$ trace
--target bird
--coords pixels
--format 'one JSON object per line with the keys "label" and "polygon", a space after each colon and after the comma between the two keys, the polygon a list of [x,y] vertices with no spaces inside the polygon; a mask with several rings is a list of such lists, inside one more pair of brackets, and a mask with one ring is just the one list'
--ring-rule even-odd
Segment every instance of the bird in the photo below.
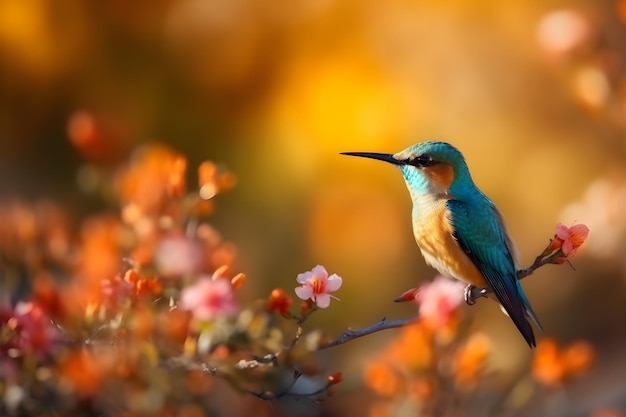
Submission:
{"label": "bird", "polygon": [[491,292],[511,319],[531,349],[537,345],[533,329],[528,319],[532,320],[539,329],[543,329],[518,280],[513,246],[502,217],[496,206],[478,187],[473,180],[463,154],[451,144],[441,141],[426,141],[411,146],[395,154],[368,152],[341,152],[345,155],[379,160],[398,166],[403,176],[412,201],[412,223],[415,240],[426,262],[445,276],[462,281],[468,284],[465,290],[465,302],[473,305],[476,294],[484,296]]}

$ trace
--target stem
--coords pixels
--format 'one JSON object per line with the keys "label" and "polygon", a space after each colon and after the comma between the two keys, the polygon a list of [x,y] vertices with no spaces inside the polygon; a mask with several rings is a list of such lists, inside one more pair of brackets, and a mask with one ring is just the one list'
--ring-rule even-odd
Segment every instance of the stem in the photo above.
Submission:
{"label": "stem", "polygon": [[376,323],[358,330],[348,329],[338,336],[330,341],[322,344],[318,346],[318,350],[326,349],[335,346],[343,344],[349,341],[380,331],[389,329],[402,327],[413,322],[417,319],[417,316],[394,320],[387,320],[384,318]]}

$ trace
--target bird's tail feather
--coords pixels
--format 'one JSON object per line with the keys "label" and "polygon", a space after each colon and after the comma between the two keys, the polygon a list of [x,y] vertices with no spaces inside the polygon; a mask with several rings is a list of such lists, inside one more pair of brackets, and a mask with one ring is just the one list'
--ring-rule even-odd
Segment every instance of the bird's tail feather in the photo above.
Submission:
{"label": "bird's tail feather", "polygon": [[[536,342],[534,333],[531,325],[529,321],[527,320],[525,314],[520,317],[522,318],[514,319],[512,320],[530,347],[536,347]],[[524,308],[525,313],[529,312]]]}
{"label": "bird's tail feather", "polygon": [[525,309],[526,316],[532,320],[532,321],[537,327],[541,332],[545,332],[540,322],[539,321],[537,316],[525,295],[525,294],[522,293],[522,298]]}

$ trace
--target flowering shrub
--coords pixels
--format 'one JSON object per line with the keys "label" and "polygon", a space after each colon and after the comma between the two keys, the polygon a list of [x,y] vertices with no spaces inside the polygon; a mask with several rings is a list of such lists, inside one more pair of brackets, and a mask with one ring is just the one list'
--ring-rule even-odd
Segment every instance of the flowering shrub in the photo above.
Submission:
{"label": "flowering shrub", "polygon": [[[322,371],[315,363],[314,353],[386,329],[402,327],[397,337],[363,366],[365,384],[379,396],[371,415],[394,415],[401,408],[416,414],[461,413],[485,376],[493,346],[486,334],[469,332],[462,308],[463,284],[441,277],[403,294],[397,301],[416,301],[420,313],[406,319],[384,320],[358,330],[350,329],[330,341],[318,330],[307,330],[304,325],[311,315],[331,307],[344,280],[319,265],[296,276],[291,289],[274,288],[263,302],[246,302],[238,293],[248,278],[233,270],[236,248],[222,238],[208,220],[214,209],[214,197],[235,185],[235,176],[209,161],[198,166],[198,190],[188,192],[186,182],[187,160],[166,146],[154,145],[139,149],[111,179],[120,205],[119,214],[107,213],[88,218],[75,236],[63,208],[49,200],[30,205],[16,201],[0,208],[0,245],[6,262],[1,273],[8,277],[26,274],[32,283],[30,291],[19,291],[20,277],[3,281],[3,292],[17,295],[17,303],[4,298],[0,311],[0,415],[88,415],[117,416],[138,415],[193,416],[216,412],[226,415],[272,414],[269,406],[262,411],[252,402],[235,401],[242,396],[259,399],[278,406],[285,399],[308,399],[285,411],[292,416],[327,398],[344,378],[343,373]],[[588,369],[593,361],[594,349],[583,341],[562,350],[549,340],[539,344],[533,365],[533,377],[546,387],[556,387]],[[530,268],[519,272],[520,279],[546,263],[564,263],[583,242],[589,230],[583,225],[559,226],[548,247]],[[450,404],[449,395],[459,395],[463,399]],[[303,301],[295,309],[291,293]]]}

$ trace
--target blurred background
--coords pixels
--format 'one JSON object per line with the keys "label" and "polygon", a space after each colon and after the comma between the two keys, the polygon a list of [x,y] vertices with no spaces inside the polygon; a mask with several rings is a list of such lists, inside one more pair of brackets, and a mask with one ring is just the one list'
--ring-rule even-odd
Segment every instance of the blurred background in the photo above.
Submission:
{"label": "blurred background", "polygon": [[[587,416],[599,406],[626,410],[626,327],[626,47],[626,0],[540,2],[372,0],[180,0],[158,1],[0,0],[0,204],[6,212],[14,205],[54,200],[70,213],[69,224],[77,230],[85,217],[117,206],[101,192],[101,171],[114,170],[141,144],[161,142],[185,155],[191,168],[208,158],[237,175],[237,187],[217,198],[214,226],[238,249],[235,264],[250,277],[244,294],[251,299],[262,297],[275,287],[293,288],[296,275],[320,263],[345,279],[337,303],[311,320],[332,335],[350,326],[361,327],[385,317],[398,319],[415,313],[415,305],[397,305],[391,301],[405,290],[435,277],[435,271],[425,266],[411,235],[409,198],[399,172],[385,164],[339,156],[340,151],[396,152],[414,143],[432,139],[449,141],[464,153],[477,184],[499,205],[519,250],[521,266],[528,266],[551,239],[556,224],[585,223],[591,236],[573,260],[575,266],[546,266],[522,283],[548,335],[564,343],[584,338],[595,346],[598,361],[583,383],[597,387],[577,394],[572,408]],[[474,328],[484,331],[494,342],[489,368],[513,380],[528,363],[531,354],[511,324],[494,303],[482,301],[468,311]],[[364,411],[367,405],[361,401],[363,362],[393,337],[393,330],[336,348],[325,360],[342,368],[346,382],[330,408]]]}

